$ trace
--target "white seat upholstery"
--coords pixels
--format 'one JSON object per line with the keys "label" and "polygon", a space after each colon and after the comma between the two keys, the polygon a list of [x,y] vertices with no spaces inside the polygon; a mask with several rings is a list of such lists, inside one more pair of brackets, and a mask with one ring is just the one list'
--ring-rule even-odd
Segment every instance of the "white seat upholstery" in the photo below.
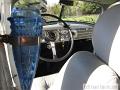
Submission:
{"label": "white seat upholstery", "polygon": [[[119,80],[120,72],[120,30],[120,5],[117,5],[109,9],[101,15],[96,24],[94,29],[92,41],[93,41],[94,53],[94,54],[89,52],[83,51],[85,52],[78,52],[73,55],[66,63],[58,74],[53,84],[53,85],[50,86],[50,88],[43,89],[41,88],[35,90],[120,90],[119,86],[120,84],[120,78]],[[50,75],[49,79],[51,77]]]}
{"label": "white seat upholstery", "polygon": [[53,84],[58,74],[54,74],[46,76],[36,78],[33,80],[32,89],[30,90],[46,90],[50,88]]}
{"label": "white seat upholstery", "polygon": [[[89,89],[92,90],[99,90],[99,88],[99,86],[104,87],[108,87],[112,85],[117,87],[118,83],[119,83],[119,79],[114,71],[101,61],[94,55],[92,53],[86,52],[78,52],[74,54],[68,61],[64,66],[59,73],[57,78],[55,82],[54,81],[54,85],[50,87],[51,88],[47,90],[83,90],[85,85],[86,85],[86,86],[85,90]],[[98,87],[98,88],[94,89],[91,87]],[[107,88],[105,89],[103,90],[110,90]],[[111,89],[114,90],[119,90],[117,89]],[[100,89],[101,90],[101,87]]]}

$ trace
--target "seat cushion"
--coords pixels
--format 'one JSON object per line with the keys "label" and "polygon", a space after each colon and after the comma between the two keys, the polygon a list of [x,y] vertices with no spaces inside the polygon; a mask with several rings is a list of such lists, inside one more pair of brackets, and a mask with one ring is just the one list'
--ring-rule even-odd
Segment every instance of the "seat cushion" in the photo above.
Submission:
{"label": "seat cushion", "polygon": [[84,89],[85,90],[119,90],[120,81],[118,77],[114,71],[106,65],[102,65],[100,66],[95,70],[94,70],[88,79],[86,85],[85,83],[83,87]]}
{"label": "seat cushion", "polygon": [[31,90],[48,90],[53,84],[58,74],[56,74],[58,73],[46,76],[35,78],[33,81]]}
{"label": "seat cushion", "polygon": [[[52,87],[51,87],[47,90],[82,90],[84,89],[84,85],[100,85],[105,84],[103,85],[111,84],[109,85],[113,84],[118,85],[119,81],[118,83],[119,80],[116,74],[111,68],[106,65],[99,59],[94,55],[92,53],[86,52],[78,52],[74,54],[67,62],[63,67],[59,73],[57,78],[55,82]],[[119,89],[115,89],[113,90],[117,90]],[[91,90],[96,90],[94,89],[93,89]],[[85,89],[87,89],[86,87]],[[109,90],[108,88],[107,90]]]}

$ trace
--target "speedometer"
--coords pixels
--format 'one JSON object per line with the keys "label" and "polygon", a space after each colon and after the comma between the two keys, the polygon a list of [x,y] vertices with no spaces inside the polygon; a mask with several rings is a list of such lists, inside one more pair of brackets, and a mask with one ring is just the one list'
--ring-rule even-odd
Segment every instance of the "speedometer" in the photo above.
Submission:
{"label": "speedometer", "polygon": [[55,41],[53,42],[58,41],[59,37],[59,33],[55,30],[45,30],[44,35],[45,35],[45,39],[48,41]]}

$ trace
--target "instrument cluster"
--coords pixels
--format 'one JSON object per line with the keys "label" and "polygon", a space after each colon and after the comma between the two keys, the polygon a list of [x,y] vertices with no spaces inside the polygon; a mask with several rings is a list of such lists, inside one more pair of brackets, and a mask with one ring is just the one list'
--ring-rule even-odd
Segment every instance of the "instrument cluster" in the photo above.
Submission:
{"label": "instrument cluster", "polygon": [[46,41],[51,41],[58,42],[69,41],[70,37],[69,32],[68,30],[61,30],[57,29],[59,30],[55,29],[57,30],[44,30],[43,35]]}
{"label": "instrument cluster", "polygon": [[[56,29],[54,30],[44,30],[43,35],[44,36],[46,41],[60,42],[69,41],[70,39],[70,34],[68,30],[66,29]],[[79,29],[75,29],[71,30],[73,37],[74,40],[87,39],[91,39],[93,28],[83,28]]]}

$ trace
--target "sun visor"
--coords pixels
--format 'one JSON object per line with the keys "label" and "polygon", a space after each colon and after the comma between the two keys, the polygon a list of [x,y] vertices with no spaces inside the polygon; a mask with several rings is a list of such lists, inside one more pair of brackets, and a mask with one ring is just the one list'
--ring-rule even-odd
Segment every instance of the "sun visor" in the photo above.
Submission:
{"label": "sun visor", "polygon": [[72,0],[75,1],[86,1],[93,2],[101,4],[109,4],[110,5],[120,0]]}
{"label": "sun visor", "polygon": [[59,3],[71,6],[73,6],[73,0],[60,0],[60,2]]}

